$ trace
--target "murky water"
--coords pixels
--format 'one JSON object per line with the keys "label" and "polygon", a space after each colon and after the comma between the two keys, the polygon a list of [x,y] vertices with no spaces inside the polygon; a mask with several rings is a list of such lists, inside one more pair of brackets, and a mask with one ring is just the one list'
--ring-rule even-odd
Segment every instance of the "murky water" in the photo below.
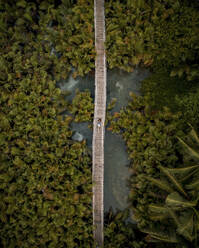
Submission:
{"label": "murky water", "polygon": [[104,201],[105,203],[104,208],[107,212],[111,206],[113,210],[118,209],[125,209],[127,206],[128,189],[126,186],[126,181],[129,175],[128,169],[126,165],[129,163],[127,153],[125,149],[125,144],[121,136],[113,134],[109,131],[106,131],[105,140],[105,156],[104,179]]}
{"label": "murky water", "polygon": [[[105,212],[110,208],[123,210],[128,206],[127,202],[128,192],[127,184],[127,180],[130,174],[129,173],[127,166],[129,163],[128,156],[126,149],[125,144],[121,136],[114,134],[106,130],[105,141],[105,156],[104,179],[104,194]],[[127,105],[129,98],[129,92],[133,91],[135,94],[139,94],[140,85],[141,81],[149,75],[148,71],[143,69],[136,69],[133,73],[129,73],[118,70],[112,70],[108,71],[107,76],[107,104],[114,98],[118,99],[115,106],[112,110],[112,112],[116,112]],[[67,81],[63,81],[58,83],[59,87],[63,90],[67,90],[71,91],[71,95],[66,98],[70,100],[75,96],[75,90],[78,89],[81,91],[88,89],[91,91],[91,96],[94,97],[94,75],[88,75],[83,78],[78,77],[77,79],[73,79],[71,75]],[[73,139],[81,141],[84,137],[87,141],[87,143],[90,148],[92,147],[92,130],[88,128],[88,123],[72,123],[72,129],[74,132]]]}

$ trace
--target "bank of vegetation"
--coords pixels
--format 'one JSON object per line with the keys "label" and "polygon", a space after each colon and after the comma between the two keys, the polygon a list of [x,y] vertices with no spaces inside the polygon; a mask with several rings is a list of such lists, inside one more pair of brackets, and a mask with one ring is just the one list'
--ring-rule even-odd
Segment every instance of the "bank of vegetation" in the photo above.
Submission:
{"label": "bank of vegetation", "polygon": [[122,135],[126,143],[129,156],[131,160],[130,167],[131,175],[129,181],[130,193],[128,202],[133,213],[132,219],[136,220],[138,229],[145,234],[144,240],[148,242],[148,247],[198,247],[198,240],[199,228],[198,224],[199,210],[199,198],[198,189],[199,169],[198,164],[199,152],[198,126],[199,122],[198,109],[199,98],[198,89],[198,48],[197,44],[198,40],[197,31],[199,22],[198,13],[198,3],[185,1],[144,1],[128,1],[124,4],[114,1],[108,1],[107,15],[108,19],[107,29],[112,37],[107,38],[107,50],[109,64],[112,68],[116,66],[127,71],[132,71],[138,65],[142,67],[148,67],[151,72],[150,76],[142,82],[141,96],[135,96],[132,92],[128,106],[112,116],[109,129]]}
{"label": "bank of vegetation", "polygon": [[[0,132],[0,198],[0,247],[96,247],[92,238],[92,204],[91,159],[85,141],[79,142],[73,141],[70,126],[71,121],[90,121],[93,116],[93,102],[88,92],[77,93],[71,104],[65,102],[64,96],[56,86],[56,81],[67,78],[73,67],[73,77],[82,76],[93,71],[95,58],[94,37],[93,0],[34,1],[20,0],[15,1],[3,0],[0,4],[0,64]],[[199,71],[198,67],[199,49],[198,45],[199,7],[198,1],[178,0],[140,0],[130,1],[108,0],[106,4],[106,44],[108,68],[117,68],[131,72],[138,66],[150,68],[151,76],[142,83],[142,96],[138,97],[131,94],[132,98],[127,107],[109,118],[109,129],[121,134],[126,142],[129,155],[132,174],[129,181],[130,192],[129,203],[137,222],[137,226],[126,223],[128,212],[113,214],[110,210],[105,219],[105,247],[185,247],[198,247],[199,211],[198,198],[198,125],[199,121],[198,102],[199,98],[198,81]],[[60,115],[66,110],[73,115]]]}
{"label": "bank of vegetation", "polygon": [[[79,67],[84,64],[82,54],[94,60],[94,50],[81,47],[76,43],[77,36],[85,35],[87,41],[93,41],[92,27],[93,23],[92,10],[92,6],[86,10],[85,4],[82,9],[80,1],[76,8],[71,8],[72,1],[6,1],[0,2],[0,33],[1,52],[0,61],[0,83],[1,87],[0,96],[0,147],[1,151],[0,160],[0,247],[83,247],[87,248],[94,246],[92,235],[92,185],[91,174],[92,162],[85,141],[79,142],[73,141],[70,126],[73,117],[67,116],[62,117],[60,113],[71,108],[64,100],[64,96],[56,86],[56,80],[67,78],[72,66]],[[84,20],[86,15],[91,16],[86,27]],[[76,25],[80,25],[81,35],[77,29]],[[81,70],[76,69],[81,75]],[[83,16],[80,18],[81,11]]]}

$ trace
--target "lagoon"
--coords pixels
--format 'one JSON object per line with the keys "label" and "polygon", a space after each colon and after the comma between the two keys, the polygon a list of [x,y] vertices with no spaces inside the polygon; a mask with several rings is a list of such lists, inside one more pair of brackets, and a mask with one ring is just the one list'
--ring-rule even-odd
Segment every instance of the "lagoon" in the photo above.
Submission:
{"label": "lagoon", "polygon": [[[111,206],[114,211],[115,209],[124,210],[128,205],[128,192],[127,182],[130,175],[128,168],[129,163],[128,156],[126,149],[125,143],[120,135],[114,134],[106,129],[105,134],[105,143],[104,156],[105,160],[104,169],[104,208],[107,212]],[[127,105],[130,98],[129,93],[133,92],[138,95],[140,94],[141,81],[149,75],[149,71],[145,69],[137,68],[132,72],[128,73],[120,70],[107,70],[107,106],[111,101],[113,99],[117,99],[115,106],[111,111],[111,113],[118,112]],[[84,77],[78,77],[75,79],[70,75],[67,80],[63,80],[57,83],[58,86],[61,90],[70,91],[70,95],[65,98],[71,102],[77,89],[83,91],[88,89],[91,93],[91,95],[94,99],[94,83],[95,77],[93,72]],[[73,123],[71,125],[74,140],[82,141],[85,138],[89,149],[92,149],[92,130],[88,127],[88,123]]]}

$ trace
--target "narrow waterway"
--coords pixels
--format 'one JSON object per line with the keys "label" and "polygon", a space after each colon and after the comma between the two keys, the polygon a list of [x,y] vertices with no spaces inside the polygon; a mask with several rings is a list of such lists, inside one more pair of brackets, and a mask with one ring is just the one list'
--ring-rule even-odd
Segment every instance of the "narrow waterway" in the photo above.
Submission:
{"label": "narrow waterway", "polygon": [[[127,166],[129,163],[128,156],[124,142],[121,136],[114,134],[107,130],[106,129],[105,142],[105,149],[104,186],[104,196],[105,212],[111,207],[115,210],[117,209],[124,210],[128,205],[127,201],[128,193],[127,180],[130,174]],[[133,92],[138,95],[140,94],[140,89],[141,81],[146,78],[149,74],[147,70],[141,69],[138,68],[131,73],[123,72],[119,70],[109,70],[107,74],[107,104],[116,97],[117,101],[111,112],[118,112],[119,110],[127,105],[129,98],[129,92]],[[91,96],[94,97],[94,81],[95,77],[92,73],[82,78],[78,77],[74,80],[71,75],[66,81],[61,81],[57,84],[62,90],[66,90],[72,93],[66,98],[71,101],[75,94],[76,89],[83,91],[87,89],[91,91]],[[88,127],[88,123],[72,123],[73,139],[81,141],[82,139],[86,139],[89,148],[92,148],[92,130]]]}

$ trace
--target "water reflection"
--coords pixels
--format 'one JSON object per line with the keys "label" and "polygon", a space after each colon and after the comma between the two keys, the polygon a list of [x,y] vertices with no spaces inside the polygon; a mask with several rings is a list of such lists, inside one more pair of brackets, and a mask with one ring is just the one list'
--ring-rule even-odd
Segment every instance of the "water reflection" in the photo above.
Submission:
{"label": "water reflection", "polygon": [[[125,144],[121,136],[113,134],[109,131],[106,130],[105,141],[105,164],[104,173],[105,171],[104,180],[104,189],[105,211],[111,207],[114,209],[119,209],[123,210],[128,206],[127,202],[128,190],[126,182],[129,176],[129,173],[127,165],[129,164],[128,155],[126,151]],[[133,73],[123,72],[119,70],[109,70],[107,74],[107,104],[114,98],[118,99],[112,112],[118,112],[121,108],[126,106],[128,102],[129,98],[129,92],[133,91],[135,94],[139,94],[139,92],[141,81],[149,75],[149,72],[146,70],[137,68]],[[71,101],[75,94],[76,89],[83,91],[88,88],[91,92],[91,96],[94,97],[94,82],[95,78],[93,73],[83,78],[79,77],[75,79],[71,76],[65,81],[61,81],[57,84],[62,90],[66,90],[71,91],[71,95],[66,98]],[[87,141],[87,143],[90,148],[92,147],[92,130],[88,128],[88,123],[72,123],[72,129],[74,132],[73,138],[76,140],[80,140],[84,137]]]}
{"label": "water reflection", "polygon": [[118,111],[123,107],[127,105],[129,98],[129,92],[133,91],[135,94],[139,94],[140,85],[141,81],[147,77],[149,73],[148,70],[136,68],[133,73],[128,73],[123,71],[117,70],[112,70],[108,71],[107,76],[107,99],[109,103],[112,98],[117,98],[117,102],[115,108],[111,111],[113,112]]}
{"label": "water reflection", "polygon": [[128,178],[129,174],[127,166],[129,162],[126,150],[125,149],[125,144],[121,136],[113,134],[109,131],[106,131],[105,140],[105,156],[104,179],[104,201],[105,205],[104,207],[106,212],[111,206],[113,209],[123,209],[127,207],[127,203],[128,189],[126,186],[126,182]]}

